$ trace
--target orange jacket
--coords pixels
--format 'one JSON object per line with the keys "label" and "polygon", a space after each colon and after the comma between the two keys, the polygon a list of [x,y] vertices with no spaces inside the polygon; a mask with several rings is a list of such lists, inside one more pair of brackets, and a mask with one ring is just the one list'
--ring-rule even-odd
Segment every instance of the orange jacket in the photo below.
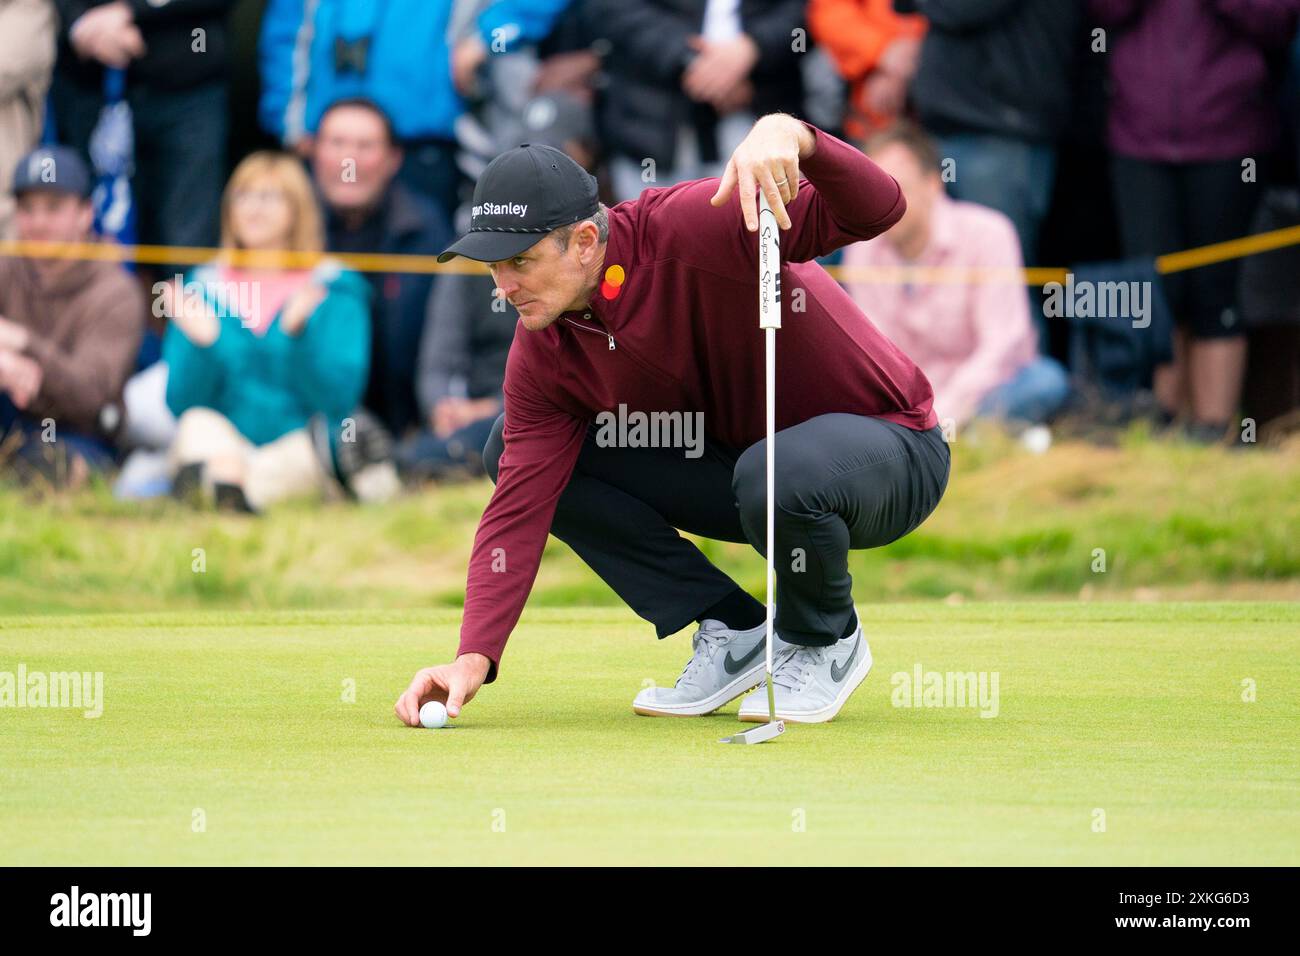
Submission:
{"label": "orange jacket", "polygon": [[809,27],[816,42],[825,47],[841,74],[850,84],[848,114],[845,121],[845,130],[851,137],[860,138],[888,124],[895,117],[878,115],[867,107],[862,96],[865,78],[875,69],[882,54],[895,39],[923,37],[928,24],[923,16],[915,14],[901,15],[894,12],[892,0],[810,0],[807,9]]}

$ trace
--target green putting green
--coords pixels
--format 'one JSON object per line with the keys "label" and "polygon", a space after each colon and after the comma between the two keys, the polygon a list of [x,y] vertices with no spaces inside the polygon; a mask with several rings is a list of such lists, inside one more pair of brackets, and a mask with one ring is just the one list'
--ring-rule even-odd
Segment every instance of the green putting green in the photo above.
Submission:
{"label": "green putting green", "polygon": [[[186,613],[0,618],[0,864],[289,864],[684,863],[1023,864],[1300,864],[1300,606],[1277,603],[1146,604],[1018,603],[860,607],[875,659],[872,673],[834,723],[791,727],[781,740],[755,747],[722,747],[717,739],[737,729],[736,702],[707,719],[657,719],[634,716],[630,701],[645,681],[672,683],[689,653],[687,632],[657,643],[649,627],[622,610],[538,608],[526,613],[504,658],[501,681],[483,690],[450,730],[426,731],[400,726],[391,706],[416,668],[450,659],[457,639],[458,611]],[[24,673],[103,672],[102,716],[87,719],[78,709],[9,706],[3,679]],[[899,706],[937,698],[931,672],[984,675],[985,699],[934,706]],[[923,688],[910,688],[919,666]]]}

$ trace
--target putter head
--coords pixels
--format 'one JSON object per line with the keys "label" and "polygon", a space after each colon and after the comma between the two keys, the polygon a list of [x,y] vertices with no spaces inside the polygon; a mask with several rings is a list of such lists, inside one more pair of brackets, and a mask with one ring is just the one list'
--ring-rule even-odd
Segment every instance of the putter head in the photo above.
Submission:
{"label": "putter head", "polygon": [[767,723],[759,724],[747,730],[737,733],[730,737],[723,738],[718,742],[736,744],[756,744],[774,739],[784,733],[785,725],[783,720],[777,720]]}

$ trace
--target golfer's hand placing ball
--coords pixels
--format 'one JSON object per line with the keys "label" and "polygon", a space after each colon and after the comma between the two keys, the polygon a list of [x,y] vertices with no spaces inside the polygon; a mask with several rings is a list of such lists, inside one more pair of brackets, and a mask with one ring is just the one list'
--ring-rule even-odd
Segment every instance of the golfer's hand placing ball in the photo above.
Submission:
{"label": "golfer's hand placing ball", "polygon": [[413,727],[421,726],[420,711],[425,702],[436,701],[445,704],[448,717],[457,718],[464,704],[473,699],[487,677],[491,663],[485,655],[470,653],[460,656],[452,663],[422,669],[416,673],[409,687],[398,699],[395,705],[395,713],[406,724]]}
{"label": "golfer's hand placing ball", "polygon": [[770,114],[757,121],[747,136],[736,148],[729,160],[711,204],[717,208],[729,200],[734,189],[739,188],[740,205],[747,229],[752,232],[758,229],[758,204],[755,190],[763,189],[781,229],[790,229],[791,223],[785,207],[797,194],[799,175],[799,162],[810,157],[815,149],[815,138],[803,123],[786,114]]}

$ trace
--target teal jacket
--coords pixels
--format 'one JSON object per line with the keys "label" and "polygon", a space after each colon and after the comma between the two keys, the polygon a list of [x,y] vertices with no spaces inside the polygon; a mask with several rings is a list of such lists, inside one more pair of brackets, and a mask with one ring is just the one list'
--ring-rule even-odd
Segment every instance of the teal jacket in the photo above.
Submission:
{"label": "teal jacket", "polygon": [[196,281],[220,322],[219,337],[208,347],[195,346],[174,324],[167,327],[162,354],[169,367],[166,403],[177,417],[192,407],[209,407],[229,419],[244,437],[259,447],[305,425],[314,414],[323,414],[336,430],[343,418],[352,414],[363,393],[367,379],[370,353],[369,286],[359,275],[327,263],[318,267],[314,277],[326,285],[327,294],[296,337],[281,330],[278,313],[263,336],[257,336],[242,323],[236,309],[221,306],[221,286],[214,267],[204,265],[186,276],[187,293]]}

